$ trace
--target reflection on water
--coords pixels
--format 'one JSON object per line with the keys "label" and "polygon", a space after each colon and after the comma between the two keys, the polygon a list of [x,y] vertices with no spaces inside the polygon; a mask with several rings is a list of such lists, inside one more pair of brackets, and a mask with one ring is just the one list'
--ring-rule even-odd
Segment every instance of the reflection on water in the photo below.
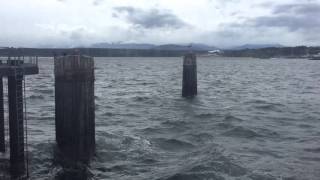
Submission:
{"label": "reflection on water", "polygon": [[[96,81],[95,85],[96,107],[96,130],[97,150],[95,158],[87,170],[92,179],[117,179],[121,180],[144,179],[192,180],[197,179],[286,179],[307,180],[320,178],[320,158],[319,154],[320,134],[320,98],[319,94],[320,84],[319,62],[303,60],[274,60],[199,58],[198,63],[198,96],[194,99],[181,99],[182,58],[96,58]],[[76,174],[72,169],[64,173],[60,165],[53,160],[55,135],[54,130],[54,91],[53,60],[43,58],[40,62],[40,75],[28,77],[27,100],[28,111],[31,173],[32,179],[68,179]]]}

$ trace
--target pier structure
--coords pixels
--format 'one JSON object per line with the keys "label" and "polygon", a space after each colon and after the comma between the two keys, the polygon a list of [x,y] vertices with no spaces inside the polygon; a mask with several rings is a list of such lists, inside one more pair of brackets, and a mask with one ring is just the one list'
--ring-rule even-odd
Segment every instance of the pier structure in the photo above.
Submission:
{"label": "pier structure", "polygon": [[87,163],[94,154],[95,152],[95,114],[94,91],[94,61],[92,57],[80,55],[76,53],[75,55],[67,55],[56,57],[54,61],[55,83],[55,117],[56,135],[57,149],[63,160],[69,160],[69,162],[76,162]]}
{"label": "pier structure", "polygon": [[182,96],[185,97],[193,97],[197,95],[197,70],[196,55],[193,53],[192,52],[185,54],[185,56],[183,58],[183,71],[182,90]]}
{"label": "pier structure", "polygon": [[[27,166],[28,162],[27,155],[27,140],[26,115],[25,117],[26,109],[24,96],[25,86],[25,76],[39,73],[38,62],[37,57],[30,57],[26,58],[21,56],[14,56],[16,57],[9,56],[7,59],[0,58],[0,167],[5,167],[10,166],[11,178],[15,178],[23,176],[28,176]],[[4,100],[5,93],[7,93],[8,109],[8,121],[5,117]],[[6,147],[6,136],[8,129],[9,125],[9,147]],[[4,92],[4,83],[3,79],[7,76],[7,92]],[[7,163],[7,158],[9,158],[9,165],[3,165]],[[0,169],[1,172],[7,171],[4,169]],[[0,175],[0,179],[5,178]]]}

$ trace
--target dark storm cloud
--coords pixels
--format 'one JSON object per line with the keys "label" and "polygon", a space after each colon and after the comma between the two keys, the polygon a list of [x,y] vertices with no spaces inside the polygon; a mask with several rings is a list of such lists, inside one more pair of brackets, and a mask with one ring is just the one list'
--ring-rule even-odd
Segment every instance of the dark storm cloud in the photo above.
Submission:
{"label": "dark storm cloud", "polygon": [[161,10],[155,9],[145,10],[132,7],[118,7],[114,8],[115,12],[112,17],[118,18],[122,15],[129,23],[146,28],[161,28],[165,27],[170,28],[181,28],[187,26],[187,24],[178,17],[170,12],[165,10]]}
{"label": "dark storm cloud", "polygon": [[257,27],[281,27],[286,28],[290,31],[296,31],[300,30],[305,31],[314,31],[315,29],[319,29],[320,25],[320,19],[318,18],[320,15],[320,4],[316,3],[307,3],[303,4],[288,4],[276,6],[272,9],[273,14],[269,16],[265,16],[259,17],[252,19],[247,20],[245,24],[246,25]]}

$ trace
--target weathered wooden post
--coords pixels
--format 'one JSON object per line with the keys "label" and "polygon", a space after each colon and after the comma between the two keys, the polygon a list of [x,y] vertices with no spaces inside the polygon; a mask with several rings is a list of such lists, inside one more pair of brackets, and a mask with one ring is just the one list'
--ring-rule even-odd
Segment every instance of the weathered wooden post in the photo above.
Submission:
{"label": "weathered wooden post", "polygon": [[193,53],[189,53],[185,55],[183,61],[183,79],[182,96],[185,97],[193,97],[197,95],[197,72],[196,55]]}
{"label": "weathered wooden post", "polygon": [[[24,145],[24,128],[23,105],[23,89],[22,85],[23,75],[23,69],[19,67],[14,65],[13,70],[13,74],[10,76],[8,76],[8,90],[9,112],[9,124],[10,146],[10,155],[11,173],[13,176],[17,176],[21,175],[25,173],[25,168]],[[15,63],[17,61],[11,61]]]}
{"label": "weathered wooden post", "polygon": [[3,92],[3,79],[0,75],[0,152],[4,153],[5,151],[5,131],[4,114],[4,109]]}
{"label": "weathered wooden post", "polygon": [[95,151],[95,114],[94,91],[94,61],[92,57],[90,57],[79,55],[68,55],[66,56],[56,57],[54,62],[55,80],[55,115],[56,139],[59,152],[64,156],[61,156],[72,161],[88,162],[94,153]]}

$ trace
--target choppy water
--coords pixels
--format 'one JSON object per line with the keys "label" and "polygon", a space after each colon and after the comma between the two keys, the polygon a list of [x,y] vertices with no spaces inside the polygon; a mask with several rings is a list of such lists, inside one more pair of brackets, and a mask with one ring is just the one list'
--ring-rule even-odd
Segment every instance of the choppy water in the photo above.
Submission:
{"label": "choppy water", "polygon": [[[181,58],[96,58],[96,81],[95,85],[96,105],[96,126],[97,154],[89,169],[96,179],[139,180],[203,180],[207,179],[218,180],[270,180],[275,179],[298,180],[318,180],[320,175],[320,62],[304,60],[271,60],[202,58],[198,58],[198,96],[193,100],[181,98],[181,88],[182,62]],[[54,80],[52,59],[41,59],[40,64],[40,75],[28,77],[27,100],[28,108],[31,175],[33,179],[51,179],[58,174],[61,168],[53,163],[54,127]]]}

